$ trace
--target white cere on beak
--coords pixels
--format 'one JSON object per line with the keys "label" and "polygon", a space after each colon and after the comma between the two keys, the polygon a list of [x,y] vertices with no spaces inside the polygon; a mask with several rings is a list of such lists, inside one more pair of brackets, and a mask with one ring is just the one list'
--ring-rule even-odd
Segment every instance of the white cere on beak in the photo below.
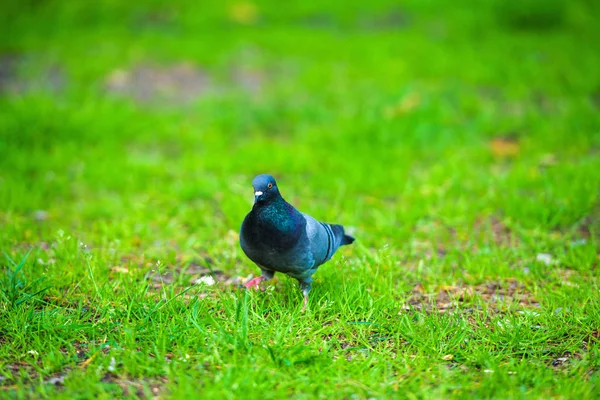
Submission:
{"label": "white cere on beak", "polygon": [[255,196],[260,196],[264,193],[261,191],[257,191],[253,194],[255,194]]}

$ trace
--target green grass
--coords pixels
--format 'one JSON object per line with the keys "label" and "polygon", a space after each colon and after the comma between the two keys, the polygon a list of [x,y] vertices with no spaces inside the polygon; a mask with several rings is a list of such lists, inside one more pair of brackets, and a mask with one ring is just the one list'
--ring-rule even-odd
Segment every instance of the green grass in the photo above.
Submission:
{"label": "green grass", "polygon": [[[0,251],[0,397],[93,398],[210,396],[220,398],[597,398],[600,394],[600,307],[598,266],[600,250],[600,68],[598,7],[593,1],[457,2],[296,2],[285,7],[276,2],[143,2],[102,1],[95,5],[46,0],[1,5],[0,27]],[[302,296],[294,280],[281,276],[258,293],[239,289],[239,283],[259,272],[239,249],[237,231],[252,202],[251,178],[266,171],[274,175],[286,199],[315,218],[352,227],[358,242],[343,249],[316,273],[308,312],[301,313]],[[206,273],[216,276],[216,285],[194,284]],[[144,85],[164,85],[144,92]]]}

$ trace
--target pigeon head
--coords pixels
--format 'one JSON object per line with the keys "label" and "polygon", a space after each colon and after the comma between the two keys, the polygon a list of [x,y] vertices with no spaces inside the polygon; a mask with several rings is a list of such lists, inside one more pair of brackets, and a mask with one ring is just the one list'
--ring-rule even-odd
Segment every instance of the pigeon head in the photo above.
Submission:
{"label": "pigeon head", "polygon": [[255,194],[255,204],[260,203],[267,202],[280,196],[276,181],[271,175],[266,174],[262,174],[255,177],[252,182]]}

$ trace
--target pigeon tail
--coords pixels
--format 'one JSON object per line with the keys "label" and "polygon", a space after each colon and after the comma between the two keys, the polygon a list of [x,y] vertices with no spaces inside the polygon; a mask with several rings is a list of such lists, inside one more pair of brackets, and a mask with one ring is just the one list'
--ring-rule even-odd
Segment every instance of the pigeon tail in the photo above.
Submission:
{"label": "pigeon tail", "polygon": [[355,241],[355,238],[349,235],[345,234],[345,232],[343,226],[334,224],[330,224],[330,226],[336,238],[341,238],[339,246],[351,244]]}
{"label": "pigeon tail", "polygon": [[342,245],[347,245],[352,244],[355,240],[355,238],[349,235],[344,234],[341,244]]}

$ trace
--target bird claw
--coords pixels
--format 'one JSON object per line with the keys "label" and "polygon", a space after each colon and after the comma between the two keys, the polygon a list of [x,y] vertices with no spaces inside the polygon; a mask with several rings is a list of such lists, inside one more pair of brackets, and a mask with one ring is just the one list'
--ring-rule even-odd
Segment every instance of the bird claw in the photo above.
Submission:
{"label": "bird claw", "polygon": [[244,284],[244,286],[248,289],[253,289],[251,288],[258,289],[260,288],[260,284],[264,279],[264,277],[262,276],[258,276],[260,277],[257,277]]}

